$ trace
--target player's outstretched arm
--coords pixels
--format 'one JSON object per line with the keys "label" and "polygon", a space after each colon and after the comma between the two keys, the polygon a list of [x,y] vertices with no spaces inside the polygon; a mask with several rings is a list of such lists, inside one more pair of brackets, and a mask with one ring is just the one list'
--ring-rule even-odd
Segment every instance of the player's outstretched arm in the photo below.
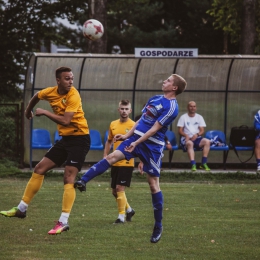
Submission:
{"label": "player's outstretched arm", "polygon": [[40,100],[38,97],[38,91],[30,100],[28,104],[26,109],[25,110],[25,115],[27,119],[32,119],[33,115],[33,112],[32,111],[35,106]]}
{"label": "player's outstretched arm", "polygon": [[142,142],[146,141],[149,137],[153,136],[158,130],[162,128],[162,126],[157,120],[152,127],[151,129],[150,129],[142,136],[137,140],[136,141],[131,143],[128,147],[125,148],[125,151],[132,152],[135,148],[136,146]]}
{"label": "player's outstretched arm", "polygon": [[120,134],[115,135],[114,138],[114,142],[119,141],[123,141],[125,140],[134,134],[134,130],[135,130],[137,125],[139,121],[140,120],[138,120],[128,133],[124,135]]}

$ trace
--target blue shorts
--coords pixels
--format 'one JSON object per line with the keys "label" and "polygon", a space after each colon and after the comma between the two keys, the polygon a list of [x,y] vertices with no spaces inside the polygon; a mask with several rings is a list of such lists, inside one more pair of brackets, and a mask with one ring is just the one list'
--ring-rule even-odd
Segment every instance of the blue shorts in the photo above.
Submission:
{"label": "blue shorts", "polygon": [[[202,148],[204,147],[199,147],[199,145],[202,139],[202,136],[200,136],[197,138],[193,141],[192,141],[194,145],[194,148],[199,151],[204,149]],[[181,146],[183,150],[184,151],[186,152],[187,150],[185,138],[183,135],[181,138],[180,144],[181,142]]]}
{"label": "blue shorts", "polygon": [[155,143],[149,140],[147,140],[137,145],[134,150],[130,153],[130,152],[125,151],[125,147],[130,146],[131,143],[134,142],[140,138],[140,136],[136,134],[134,134],[134,135],[124,141],[118,146],[116,150],[120,150],[125,156],[126,160],[131,160],[129,159],[138,157],[143,163],[143,171],[151,175],[158,177],[160,176],[160,172],[163,154],[164,146]]}
{"label": "blue shorts", "polygon": [[260,132],[258,132],[256,136],[255,140],[260,139]]}

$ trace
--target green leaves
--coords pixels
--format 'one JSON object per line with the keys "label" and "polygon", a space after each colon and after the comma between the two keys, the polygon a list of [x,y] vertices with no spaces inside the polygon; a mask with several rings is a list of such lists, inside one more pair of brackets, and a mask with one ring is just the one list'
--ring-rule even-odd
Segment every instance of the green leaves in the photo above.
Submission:
{"label": "green leaves", "polygon": [[12,0],[10,1],[0,1],[0,34],[1,38],[0,45],[0,53],[1,57],[0,68],[1,73],[0,76],[1,83],[0,90],[1,92],[0,101],[13,101],[21,99],[20,91],[18,86],[23,84],[23,80],[20,75],[25,75],[26,63],[31,52],[40,51],[42,43],[49,49],[51,42],[57,44],[70,45],[69,39],[66,34],[61,33],[63,26],[57,23],[56,18],[67,17],[69,21],[77,20],[82,13],[87,13],[87,5],[78,0],[72,2],[67,0],[62,1],[32,0]]}
{"label": "green leaves", "polygon": [[[241,34],[242,22],[243,0],[213,0],[212,7],[206,12],[215,19],[213,25],[215,29],[221,29],[224,33],[229,35],[231,43],[238,44],[240,40]],[[260,12],[259,7],[260,1],[258,0],[256,2],[256,18],[257,22],[256,27],[256,31],[259,31],[260,17]],[[257,45],[256,50],[260,47]],[[259,39],[255,42],[259,43]]]}

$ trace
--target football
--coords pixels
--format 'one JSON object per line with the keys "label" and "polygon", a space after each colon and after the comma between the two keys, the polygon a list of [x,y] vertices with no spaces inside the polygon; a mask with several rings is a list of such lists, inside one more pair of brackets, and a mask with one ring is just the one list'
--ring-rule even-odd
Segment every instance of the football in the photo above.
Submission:
{"label": "football", "polygon": [[101,38],[104,32],[104,29],[102,23],[101,24],[98,20],[92,19],[90,19],[86,21],[83,26],[83,36],[88,39],[92,41],[95,41]]}

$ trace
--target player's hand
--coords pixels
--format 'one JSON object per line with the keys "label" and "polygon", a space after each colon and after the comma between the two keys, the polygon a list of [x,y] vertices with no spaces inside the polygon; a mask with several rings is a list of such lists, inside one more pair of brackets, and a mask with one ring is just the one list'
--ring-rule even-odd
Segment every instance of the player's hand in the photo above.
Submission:
{"label": "player's hand", "polygon": [[44,115],[45,110],[41,108],[37,108],[35,111],[35,116],[40,116]]}
{"label": "player's hand", "polygon": [[33,117],[33,113],[34,112],[25,110],[25,115],[27,119],[31,120]]}
{"label": "player's hand", "polygon": [[136,147],[136,143],[134,142],[133,142],[129,145],[131,146],[126,146],[124,150],[128,152],[132,152],[135,148]]}
{"label": "player's hand", "polygon": [[196,140],[198,136],[196,133],[195,135],[194,135],[189,139],[192,141]]}
{"label": "player's hand", "polygon": [[191,140],[193,139],[188,137],[190,136],[186,135],[185,137],[185,141],[186,143],[190,140]]}
{"label": "player's hand", "polygon": [[143,162],[139,162],[138,167],[138,169],[141,175],[143,175],[144,171],[143,173]]}
{"label": "player's hand", "polygon": [[168,150],[172,150],[172,146],[169,142],[169,144],[166,144],[167,151]]}
{"label": "player's hand", "polygon": [[124,135],[120,134],[118,134],[114,136],[113,142],[121,141],[125,140]]}

